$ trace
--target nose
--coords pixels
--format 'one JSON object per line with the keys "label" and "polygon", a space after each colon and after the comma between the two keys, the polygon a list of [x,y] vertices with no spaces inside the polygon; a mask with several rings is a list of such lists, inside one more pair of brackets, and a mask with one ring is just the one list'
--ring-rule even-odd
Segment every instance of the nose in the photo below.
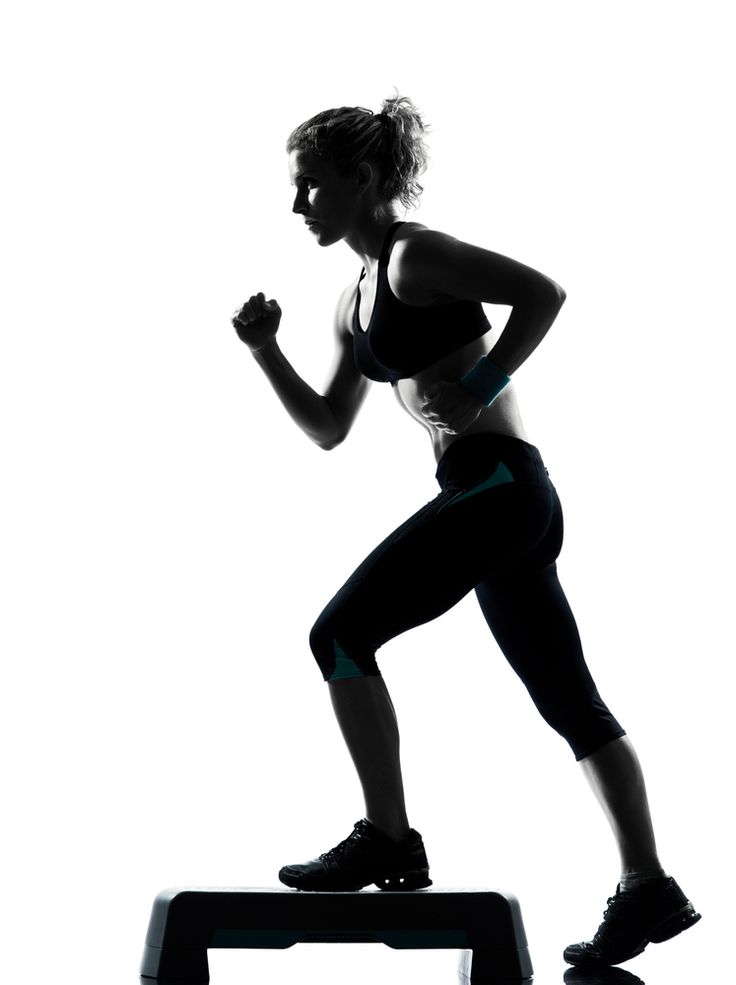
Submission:
{"label": "nose", "polygon": [[298,191],[295,197],[292,209],[293,212],[298,214],[306,212],[306,202],[303,193]]}

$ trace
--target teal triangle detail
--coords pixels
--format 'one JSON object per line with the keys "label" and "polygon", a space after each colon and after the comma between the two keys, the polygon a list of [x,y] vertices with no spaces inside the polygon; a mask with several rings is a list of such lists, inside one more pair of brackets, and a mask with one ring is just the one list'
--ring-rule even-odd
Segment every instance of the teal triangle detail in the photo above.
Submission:
{"label": "teal triangle detail", "polygon": [[496,469],[490,477],[471,489],[464,493],[458,494],[444,506],[452,505],[464,499],[498,485],[514,481],[513,476],[507,466],[501,461]]}
{"label": "teal triangle detail", "polygon": [[347,656],[336,640],[333,640],[334,651],[336,662],[336,668],[328,679],[329,681],[343,679],[356,678],[365,676],[362,671],[352,659]]}

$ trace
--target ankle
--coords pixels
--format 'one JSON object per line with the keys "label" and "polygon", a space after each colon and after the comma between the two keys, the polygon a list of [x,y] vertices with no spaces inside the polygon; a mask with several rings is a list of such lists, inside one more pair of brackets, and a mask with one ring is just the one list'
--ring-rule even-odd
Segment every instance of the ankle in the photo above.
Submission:
{"label": "ankle", "polygon": [[622,863],[621,873],[622,877],[634,876],[635,875],[647,876],[664,875],[664,870],[658,858],[648,859],[645,861],[641,861],[636,864],[629,862]]}
{"label": "ankle", "polygon": [[646,869],[634,870],[626,870],[621,874],[620,881],[620,885],[622,892],[630,892],[650,886],[667,878],[667,876],[661,866]]}
{"label": "ankle", "polygon": [[392,840],[398,842],[404,841],[410,832],[410,827],[407,821],[401,824],[377,822],[367,815],[367,819],[374,828],[380,833]]}

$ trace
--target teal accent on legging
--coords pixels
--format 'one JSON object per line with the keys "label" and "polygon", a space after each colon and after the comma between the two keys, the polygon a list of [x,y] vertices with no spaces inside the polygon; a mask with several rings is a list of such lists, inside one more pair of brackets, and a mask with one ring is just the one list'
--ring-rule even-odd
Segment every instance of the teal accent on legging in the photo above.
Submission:
{"label": "teal accent on legging", "polygon": [[514,481],[511,473],[507,466],[501,461],[496,469],[490,477],[478,485],[463,493],[458,494],[440,508],[443,509],[447,506],[452,505],[464,499],[498,485]]}
{"label": "teal accent on legging", "polygon": [[365,676],[361,670],[353,660],[345,653],[336,640],[333,640],[334,653],[336,661],[336,668],[328,679],[329,681],[361,677]]}

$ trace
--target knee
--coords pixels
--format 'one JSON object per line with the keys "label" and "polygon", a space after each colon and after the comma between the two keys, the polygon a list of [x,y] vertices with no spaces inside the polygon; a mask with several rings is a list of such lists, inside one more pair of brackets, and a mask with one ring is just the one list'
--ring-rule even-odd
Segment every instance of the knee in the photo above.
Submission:
{"label": "knee", "polygon": [[601,730],[592,738],[588,736],[584,742],[579,742],[574,745],[571,742],[571,747],[575,756],[576,761],[579,762],[597,752],[609,743],[626,735],[625,730],[619,726],[615,729],[608,728]]}
{"label": "knee", "polygon": [[548,723],[566,740],[575,758],[578,762],[613,740],[625,734],[624,730],[608,710],[604,713],[594,708],[586,711],[577,709],[575,714],[556,719],[553,717],[547,718]]}
{"label": "knee", "polygon": [[590,692],[570,694],[548,693],[532,695],[539,712],[548,725],[552,728],[567,742],[577,761],[587,757],[607,743],[625,734],[624,730],[605,704],[596,690]]}
{"label": "knee", "polygon": [[336,667],[336,657],[328,629],[324,625],[319,619],[313,626],[309,635],[309,646],[325,681],[329,680]]}
{"label": "knee", "polygon": [[338,633],[332,620],[325,620],[320,617],[310,631],[309,640],[310,648],[325,681],[380,675],[372,649],[357,645],[343,635]]}

